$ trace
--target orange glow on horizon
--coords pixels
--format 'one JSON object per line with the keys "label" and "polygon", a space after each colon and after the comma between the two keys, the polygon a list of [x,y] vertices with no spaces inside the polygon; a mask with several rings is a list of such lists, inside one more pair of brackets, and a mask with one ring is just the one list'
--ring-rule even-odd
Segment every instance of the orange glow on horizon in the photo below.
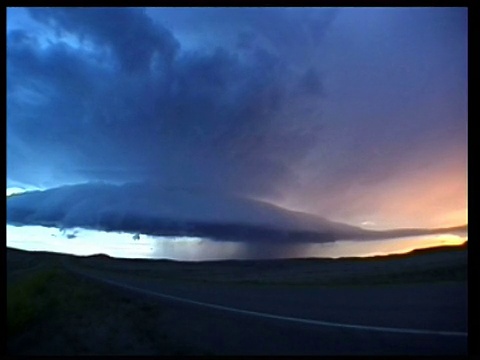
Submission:
{"label": "orange glow on horizon", "polygon": [[432,248],[440,246],[458,246],[469,240],[467,236],[460,236],[452,234],[440,234],[442,235],[421,236],[370,241],[339,241],[328,245],[322,244],[317,244],[311,245],[307,256],[335,258],[348,257],[366,257],[379,256],[408,253],[414,250]]}
{"label": "orange glow on horizon", "polygon": [[348,181],[341,180],[336,184],[327,184],[324,188],[320,179],[317,184],[313,182],[305,186],[302,195],[298,197],[295,192],[285,194],[281,200],[275,203],[288,209],[307,212],[335,221],[376,230],[386,230],[398,228],[444,228],[468,224],[468,186],[466,156],[466,149],[460,146],[456,148],[440,149],[442,161],[427,160],[420,156],[398,164],[398,170],[395,175],[382,178],[377,181],[363,182],[353,178]]}
{"label": "orange glow on horizon", "polygon": [[382,255],[405,254],[415,250],[433,248],[441,246],[458,246],[464,244],[468,239],[468,238],[450,234],[443,234],[431,239],[426,239],[420,247],[412,245],[407,246],[405,249],[391,252],[381,252],[365,255],[360,257],[366,257]]}

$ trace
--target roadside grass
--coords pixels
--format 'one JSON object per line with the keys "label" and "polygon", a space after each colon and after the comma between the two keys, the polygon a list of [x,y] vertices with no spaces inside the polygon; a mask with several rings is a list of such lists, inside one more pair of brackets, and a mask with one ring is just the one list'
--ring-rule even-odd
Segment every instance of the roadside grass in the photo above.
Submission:
{"label": "roadside grass", "polygon": [[468,267],[466,254],[453,254],[455,257],[440,258],[437,254],[432,256],[424,256],[425,261],[421,259],[409,258],[393,260],[350,260],[330,262],[314,261],[307,261],[295,263],[286,263],[282,266],[274,267],[253,268],[232,267],[229,271],[225,271],[220,264],[188,264],[183,268],[166,264],[160,264],[156,268],[154,263],[149,267],[141,263],[137,269],[132,265],[123,269],[116,267],[110,269],[105,261],[100,268],[83,261],[75,264],[85,271],[91,271],[95,273],[107,273],[111,275],[140,282],[144,281],[161,283],[220,284],[278,287],[308,287],[317,286],[326,287],[399,285],[412,283],[468,281]]}
{"label": "roadside grass", "polygon": [[204,354],[205,350],[192,347],[169,333],[169,324],[171,317],[169,311],[157,303],[117,292],[108,287],[96,284],[71,274],[58,265],[46,266],[38,269],[7,285],[7,353],[11,355],[146,355]]}
{"label": "roadside grass", "polygon": [[50,266],[27,275],[12,284],[7,284],[7,333],[8,337],[15,336],[28,328],[28,326],[35,322],[49,317],[54,313],[60,312],[73,314],[83,310],[94,303],[94,296],[86,286],[79,286],[77,281],[58,266]]}
{"label": "roadside grass", "polygon": [[48,307],[52,305],[53,300],[52,296],[48,298],[43,296],[46,292],[49,281],[56,275],[56,270],[50,269],[21,280],[13,285],[7,285],[7,334],[9,337],[17,334],[23,330],[37,318],[43,314]]}
{"label": "roadside grass", "polygon": [[400,271],[400,270],[374,274],[360,275],[353,273],[348,273],[341,276],[334,274],[322,278],[306,279],[302,279],[268,280],[260,278],[254,279],[248,279],[236,281],[237,284],[246,284],[260,286],[282,286],[305,287],[315,286],[330,287],[342,287],[384,285],[397,285],[419,283],[425,283],[467,281],[468,277],[468,267],[465,265],[454,265],[435,268],[410,271]]}

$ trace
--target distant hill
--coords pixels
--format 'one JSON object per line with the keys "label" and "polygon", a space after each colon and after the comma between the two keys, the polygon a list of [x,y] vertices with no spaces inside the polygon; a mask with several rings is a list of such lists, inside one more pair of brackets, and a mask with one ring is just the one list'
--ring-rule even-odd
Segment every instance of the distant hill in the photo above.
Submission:
{"label": "distant hill", "polygon": [[434,253],[448,252],[455,251],[464,251],[468,250],[468,241],[465,241],[465,242],[459,245],[446,245],[426,248],[416,249],[404,254],[390,255],[393,256],[401,256],[420,255]]}
{"label": "distant hill", "polygon": [[[439,246],[412,250],[411,252],[397,254],[377,255],[369,257],[351,257],[329,258],[310,257],[306,258],[291,258],[263,259],[233,259],[217,260],[197,261],[205,263],[226,263],[230,262],[239,263],[273,263],[285,261],[293,261],[297,262],[310,261],[314,261],[339,262],[345,260],[364,261],[396,259],[421,256],[434,254],[460,252],[468,250],[468,241],[460,245]],[[7,247],[7,256],[24,257],[38,256],[47,259],[58,259],[64,257],[77,257],[102,261],[112,261],[119,260],[131,262],[147,262],[152,263],[156,262],[177,263],[193,263],[190,261],[185,261],[169,259],[134,259],[130,258],[126,259],[115,258],[105,254],[97,254],[86,256],[82,256],[44,251],[29,251],[12,248]]]}

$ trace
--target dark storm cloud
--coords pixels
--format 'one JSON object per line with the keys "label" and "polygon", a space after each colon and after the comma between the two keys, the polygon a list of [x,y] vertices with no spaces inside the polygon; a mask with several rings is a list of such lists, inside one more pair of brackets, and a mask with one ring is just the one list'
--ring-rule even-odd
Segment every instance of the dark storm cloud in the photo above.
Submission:
{"label": "dark storm cloud", "polygon": [[323,92],[322,82],[318,73],[315,69],[309,68],[304,74],[300,80],[300,89],[308,94],[321,95]]}
{"label": "dark storm cloud", "polygon": [[[171,188],[159,188],[154,185],[139,184],[115,185],[100,183],[67,186],[43,191],[37,191],[9,196],[7,203],[7,222],[18,225],[32,224],[57,227],[62,229],[80,227],[101,230],[138,233],[154,235],[189,236],[209,237],[216,240],[256,242],[260,241],[284,243],[307,241],[320,242],[337,240],[339,234],[350,234],[358,229],[344,225],[331,223],[324,219],[303,218],[299,215],[268,204],[232,196],[213,193]],[[152,203],[152,195],[156,199]]]}
{"label": "dark storm cloud", "polygon": [[[440,208],[438,204],[460,204],[455,211],[466,207],[459,199],[465,192],[467,100],[466,8],[149,8],[36,8],[25,10],[8,8],[7,29],[7,185],[22,184],[45,187],[100,180],[115,182],[142,181],[160,186],[213,191],[222,194],[239,194],[359,224],[365,220],[381,222],[386,203],[402,188],[406,196],[395,198],[410,214],[420,189],[431,189],[429,176],[417,176],[422,171],[445,183],[445,191],[436,189],[426,198],[429,211]],[[398,208],[391,207],[390,224],[398,222]],[[413,215],[401,222],[410,226]],[[378,219],[368,217],[381,213]]]}
{"label": "dark storm cloud", "polygon": [[135,8],[126,9],[122,8],[33,8],[29,10],[33,19],[50,26],[59,33],[68,32],[75,34],[82,40],[87,39],[94,42],[100,46],[107,46],[114,52],[122,70],[128,72],[144,72],[149,70],[151,60],[153,56],[157,55],[168,64],[172,61],[179,47],[178,43],[169,31],[157,24],[153,24],[152,20],[144,15],[144,10]]}
{"label": "dark storm cloud", "polygon": [[[264,257],[263,251],[270,252],[274,257],[282,253],[286,254],[298,244],[331,242],[348,239],[369,240],[449,232],[465,231],[466,227],[446,229],[404,229],[385,231],[369,231],[344,224],[331,222],[325,219],[304,213],[292,212],[266,203],[213,192],[203,192],[173,188],[167,189],[145,184],[111,185],[102,183],[66,186],[42,191],[36,191],[10,196],[7,201],[7,222],[16,225],[30,225],[53,226],[63,229],[80,227],[90,229],[167,236],[192,236],[224,241],[239,241],[249,245],[244,250]],[[278,253],[272,250],[271,246],[262,245],[278,245]]]}
{"label": "dark storm cloud", "polygon": [[[32,18],[51,29],[51,37],[65,37],[63,42],[50,40],[49,44],[35,35],[17,30],[8,32],[8,77],[7,81],[8,121],[8,175],[12,178],[27,178],[32,168],[38,168],[38,179],[67,174],[81,179],[132,180],[147,180],[169,185],[216,188],[223,191],[250,194],[274,194],[282,183],[296,177],[289,165],[303,157],[317,139],[321,126],[302,111],[302,103],[320,95],[322,85],[318,74],[312,69],[297,75],[276,50],[257,45],[252,34],[246,50],[240,53],[221,46],[185,52],[173,33],[138,9],[67,8],[29,9]],[[28,158],[30,149],[38,154],[22,164],[20,158]],[[280,44],[277,33],[269,32],[270,39]],[[269,17],[277,29],[279,18]],[[295,40],[290,33],[288,42],[293,44]],[[296,112],[292,115],[285,114],[285,109]],[[70,46],[73,40],[81,45]],[[256,16],[254,24],[261,24]],[[41,160],[48,155],[48,162]]]}

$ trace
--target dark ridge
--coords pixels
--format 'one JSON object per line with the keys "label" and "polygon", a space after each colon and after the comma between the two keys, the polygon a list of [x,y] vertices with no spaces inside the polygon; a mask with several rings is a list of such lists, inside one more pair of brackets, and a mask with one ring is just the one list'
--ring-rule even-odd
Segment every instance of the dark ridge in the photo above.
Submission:
{"label": "dark ridge", "polygon": [[395,259],[406,258],[425,255],[442,253],[451,252],[464,251],[468,250],[468,241],[466,241],[459,245],[443,245],[432,247],[415,249],[405,253],[393,254],[381,255],[377,255],[369,257],[344,257],[340,259],[354,260],[357,261],[366,260],[364,261],[378,260]]}
{"label": "dark ridge", "polygon": [[433,253],[437,253],[449,251],[461,251],[468,250],[468,241],[464,241],[462,244],[458,245],[444,245],[433,247],[427,248],[415,249],[407,253],[403,254],[397,254],[400,255],[406,256],[420,254]]}
{"label": "dark ridge", "polygon": [[33,254],[40,256],[49,257],[57,257],[72,256],[76,256],[71,254],[56,252],[45,251],[39,250],[25,250],[14,248],[8,247],[7,245],[7,253],[20,255]]}
{"label": "dark ridge", "polygon": [[106,254],[102,253],[98,254],[96,254],[84,256],[83,257],[88,259],[92,259],[107,260],[113,259],[112,257]]}
{"label": "dark ridge", "polygon": [[44,251],[33,251],[23,250],[7,247],[7,253],[26,254],[33,254],[45,257],[70,257],[91,259],[95,259],[105,261],[114,261],[118,260],[136,262],[142,262],[185,263],[191,264],[194,263],[221,263],[226,264],[228,263],[243,264],[247,265],[256,263],[273,264],[286,261],[293,262],[327,262],[348,261],[365,262],[381,260],[381,261],[413,257],[439,253],[468,251],[468,240],[462,244],[458,245],[444,245],[427,248],[415,249],[409,252],[398,254],[380,255],[368,257],[351,257],[329,258],[318,258],[314,257],[298,258],[255,259],[235,259],[196,261],[186,261],[162,258],[160,259],[126,258],[117,258],[104,254],[98,254],[83,256],[63,253],[59,253]]}

